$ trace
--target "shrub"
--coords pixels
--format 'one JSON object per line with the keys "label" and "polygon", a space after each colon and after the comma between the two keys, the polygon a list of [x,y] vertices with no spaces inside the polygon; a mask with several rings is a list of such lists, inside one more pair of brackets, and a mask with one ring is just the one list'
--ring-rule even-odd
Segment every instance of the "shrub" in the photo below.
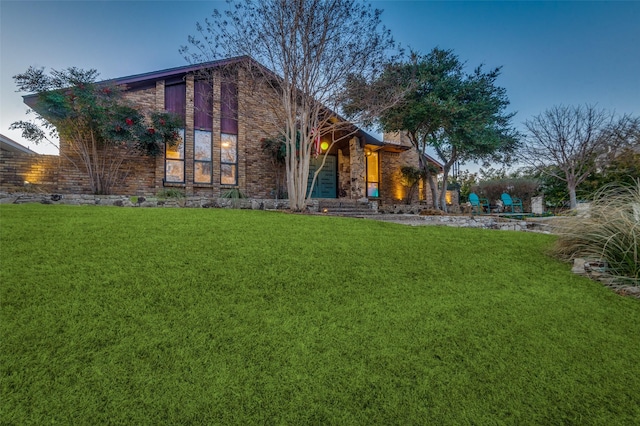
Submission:
{"label": "shrub", "polygon": [[174,188],[168,188],[166,189],[161,190],[157,193],[157,197],[162,199],[171,198],[181,199],[186,197],[185,193],[182,190]]}
{"label": "shrub", "polygon": [[482,196],[486,197],[492,205],[496,200],[500,200],[501,194],[506,192],[511,195],[522,199],[526,211],[530,211],[531,197],[535,196],[540,185],[539,180],[530,178],[503,178],[501,179],[493,179],[481,182],[476,186],[472,188],[472,192],[476,192]]}
{"label": "shrub", "polygon": [[597,192],[587,214],[563,218],[558,224],[557,229],[559,236],[553,252],[563,260],[571,260],[577,258],[593,259],[606,262],[606,272],[618,277],[631,279],[636,285],[640,285],[640,179],[632,186],[610,185]]}
{"label": "shrub", "polygon": [[248,197],[240,190],[236,188],[233,188],[228,190],[221,194],[221,198],[236,199],[244,199]]}

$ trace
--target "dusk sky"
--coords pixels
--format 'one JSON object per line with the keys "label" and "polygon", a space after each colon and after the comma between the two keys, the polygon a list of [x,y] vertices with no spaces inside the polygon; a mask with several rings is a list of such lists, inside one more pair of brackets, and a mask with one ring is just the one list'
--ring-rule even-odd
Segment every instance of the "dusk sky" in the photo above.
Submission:
{"label": "dusk sky", "polygon": [[[524,121],[554,105],[576,105],[588,103],[620,113],[640,114],[640,2],[476,2],[372,1],[373,6],[384,10],[382,20],[400,44],[425,54],[435,47],[451,49],[468,64],[469,70],[482,63],[488,68],[503,66],[498,84],[506,88],[512,111],[518,112],[513,122],[520,130]],[[224,1],[0,1],[0,132],[38,152],[55,153],[55,149],[45,146],[36,146],[22,139],[19,133],[8,129],[12,122],[27,118],[21,94],[16,92],[12,76],[25,71],[30,65],[61,69],[71,66],[97,69],[104,80],[185,65],[186,61],[177,53],[180,46],[186,44],[188,35],[195,34],[195,23],[209,16],[214,8],[225,7]]]}

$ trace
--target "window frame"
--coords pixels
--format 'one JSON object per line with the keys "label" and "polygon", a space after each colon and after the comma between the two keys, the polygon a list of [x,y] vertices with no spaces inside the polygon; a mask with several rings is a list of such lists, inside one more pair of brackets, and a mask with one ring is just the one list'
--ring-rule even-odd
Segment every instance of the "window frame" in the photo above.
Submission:
{"label": "window frame", "polygon": [[[366,172],[366,196],[369,198],[380,198],[380,157],[378,151],[373,151],[365,156]],[[371,157],[375,157],[376,163],[377,180],[373,181],[369,179],[369,161],[373,158]],[[375,189],[378,195],[370,195],[369,184],[375,184]]]}
{"label": "window frame", "polygon": [[[180,144],[181,149],[178,157],[171,157],[167,154],[175,152],[168,149],[169,148],[168,144],[165,144],[164,167],[164,176],[163,181],[167,184],[184,184],[186,179],[185,154],[185,129],[179,129],[180,138],[182,141]],[[180,181],[169,180],[168,177],[171,175],[167,173],[169,164],[181,164],[182,170],[182,180]]]}
{"label": "window frame", "polygon": [[[220,164],[220,181],[221,185],[232,186],[238,186],[238,134],[222,133],[221,134]],[[223,145],[226,137],[232,137],[235,145],[235,162],[225,161],[224,156],[224,149]],[[225,169],[225,166],[231,166],[233,171],[233,183],[223,182],[224,175],[223,174],[223,169]]]}
{"label": "window frame", "polygon": [[[213,139],[212,141],[213,133],[208,130],[194,129],[194,138],[193,142],[194,146],[193,173],[193,183],[201,185],[209,185],[213,184]],[[208,159],[198,159],[197,143],[199,135],[205,135],[207,138],[207,148],[204,149],[208,154]],[[208,181],[197,181],[197,171],[198,165],[209,165]]]}

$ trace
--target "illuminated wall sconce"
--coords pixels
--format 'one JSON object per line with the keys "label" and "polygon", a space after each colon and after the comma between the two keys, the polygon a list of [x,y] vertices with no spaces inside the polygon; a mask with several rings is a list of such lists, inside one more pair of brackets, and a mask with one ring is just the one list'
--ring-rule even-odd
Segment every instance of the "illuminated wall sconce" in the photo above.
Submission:
{"label": "illuminated wall sconce", "polygon": [[368,148],[365,148],[364,152],[367,157],[371,156],[372,154],[372,150]]}
{"label": "illuminated wall sconce", "polygon": [[328,212],[328,208],[323,208],[322,213],[327,214]]}
{"label": "illuminated wall sconce", "polygon": [[329,148],[329,143],[325,141],[322,141],[320,145],[321,150],[324,152]]}

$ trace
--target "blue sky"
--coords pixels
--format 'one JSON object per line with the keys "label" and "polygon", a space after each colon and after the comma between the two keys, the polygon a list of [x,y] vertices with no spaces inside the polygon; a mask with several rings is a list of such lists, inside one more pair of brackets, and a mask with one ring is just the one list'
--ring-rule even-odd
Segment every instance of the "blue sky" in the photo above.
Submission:
{"label": "blue sky", "polygon": [[[398,42],[421,53],[427,53],[434,47],[451,49],[472,68],[483,63],[489,68],[503,66],[498,83],[507,89],[512,111],[518,112],[513,123],[521,129],[524,121],[554,105],[565,104],[574,105],[588,103],[620,113],[640,114],[640,2],[488,2],[372,1],[373,6],[384,10],[381,18]],[[209,16],[214,8],[225,7],[224,1],[10,1],[0,0],[0,132],[42,153],[55,153],[52,147],[35,146],[21,139],[20,134],[7,129],[11,122],[26,118],[21,93],[16,93],[12,76],[25,70],[31,65],[60,69],[70,66],[98,69],[103,79],[113,78],[153,71],[187,64],[177,51],[195,31],[195,23]]]}

